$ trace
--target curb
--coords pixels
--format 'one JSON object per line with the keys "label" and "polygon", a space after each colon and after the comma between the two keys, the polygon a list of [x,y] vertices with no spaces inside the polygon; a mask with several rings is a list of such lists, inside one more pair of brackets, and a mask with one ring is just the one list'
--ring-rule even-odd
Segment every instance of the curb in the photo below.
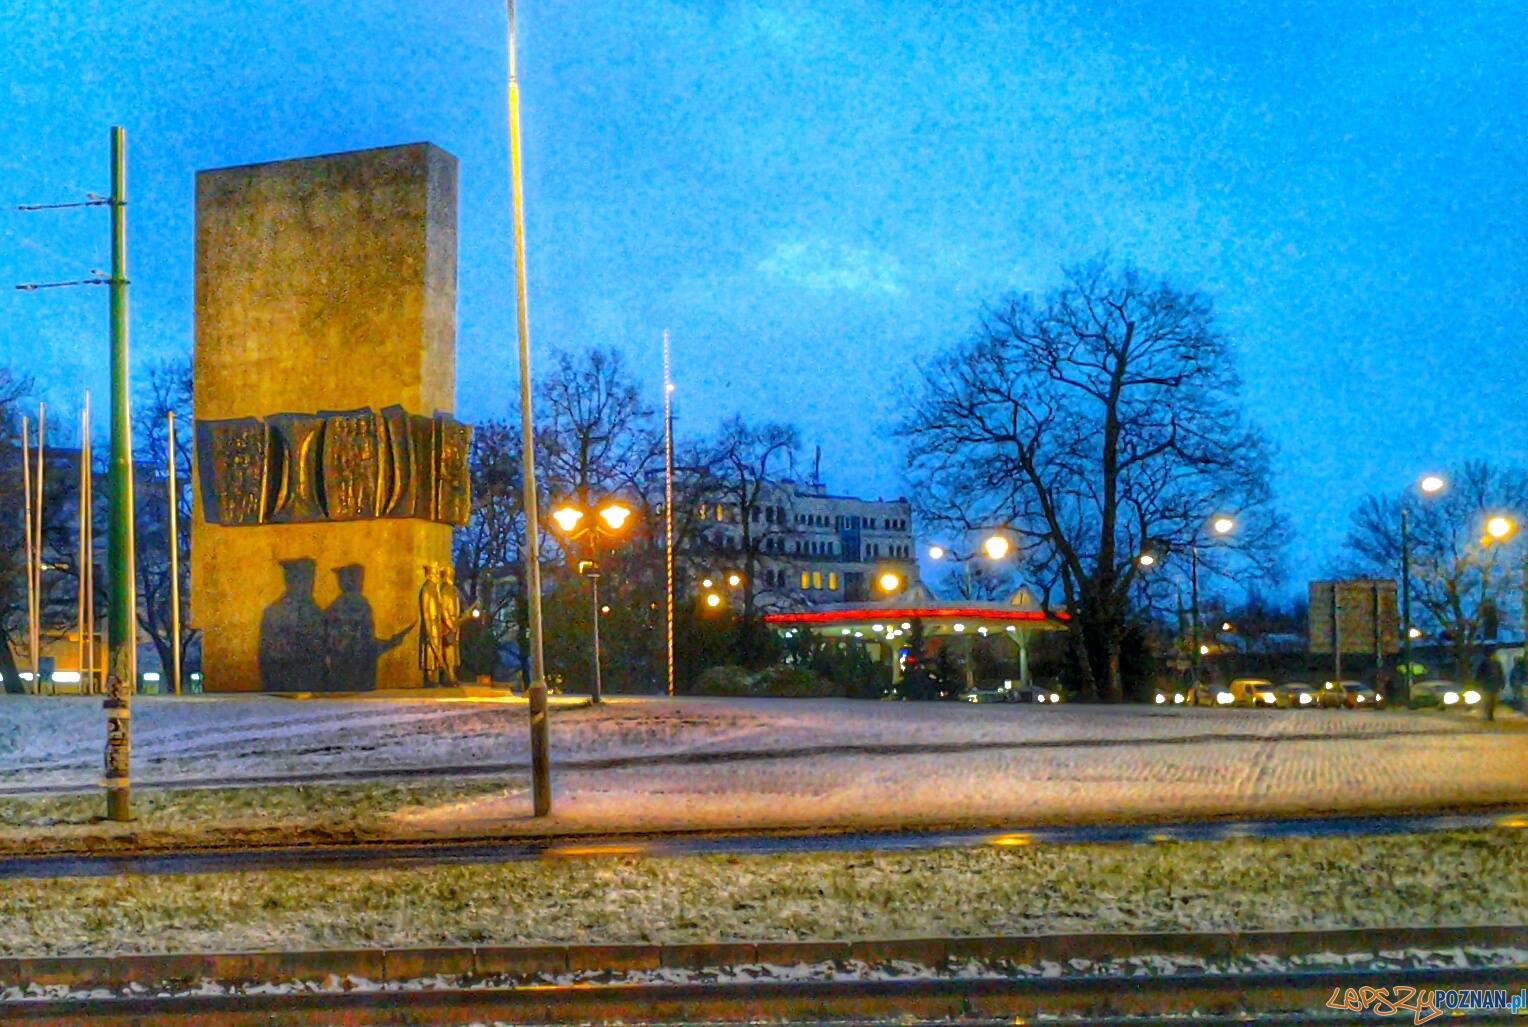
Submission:
{"label": "curb", "polygon": [[62,985],[77,989],[215,982],[228,985],[297,983],[349,976],[377,983],[409,981],[438,975],[464,977],[559,975],[583,971],[622,972],[680,968],[693,970],[755,964],[791,965],[856,960],[871,964],[905,962],[936,967],[970,959],[1009,960],[1016,963],[1097,961],[1142,954],[1212,959],[1251,954],[1297,956],[1323,952],[1351,953],[1463,947],[1528,949],[1528,926],[1474,926],[1290,931],[1102,934],[917,938],[852,941],[747,941],[676,944],[632,944],[432,947],[424,948],[284,951],[198,954],[194,953],[0,958],[0,987]]}

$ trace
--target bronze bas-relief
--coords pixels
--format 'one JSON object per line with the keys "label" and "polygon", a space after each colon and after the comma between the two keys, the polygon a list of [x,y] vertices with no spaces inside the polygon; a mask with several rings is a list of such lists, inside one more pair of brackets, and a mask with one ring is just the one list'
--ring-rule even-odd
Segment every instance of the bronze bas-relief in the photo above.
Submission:
{"label": "bronze bas-relief", "polygon": [[266,417],[196,422],[196,444],[206,522],[229,526],[393,518],[413,518],[464,526],[470,509],[470,482],[467,460],[471,428],[447,416],[425,417],[392,405],[378,412],[369,409],[311,414],[285,413]]}

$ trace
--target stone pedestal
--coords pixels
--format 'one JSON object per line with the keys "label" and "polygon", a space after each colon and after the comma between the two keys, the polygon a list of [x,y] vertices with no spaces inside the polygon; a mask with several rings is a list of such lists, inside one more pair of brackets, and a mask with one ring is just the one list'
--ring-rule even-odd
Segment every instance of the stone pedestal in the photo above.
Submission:
{"label": "stone pedestal", "polygon": [[463,512],[443,495],[465,471],[464,433],[453,432],[457,161],[434,145],[413,145],[200,172],[196,182],[195,351],[194,372],[198,462],[192,536],[191,623],[203,633],[203,685],[207,691],[342,691],[420,685],[417,623],[423,564],[449,562],[452,524]]}

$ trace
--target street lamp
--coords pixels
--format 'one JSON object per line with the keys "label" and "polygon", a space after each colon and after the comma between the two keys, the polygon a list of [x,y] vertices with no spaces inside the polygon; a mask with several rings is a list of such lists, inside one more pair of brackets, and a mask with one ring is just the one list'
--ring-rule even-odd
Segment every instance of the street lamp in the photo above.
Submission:
{"label": "street lamp", "polygon": [[[1402,597],[1402,634],[1403,678],[1405,693],[1401,700],[1409,702],[1414,676],[1414,667],[1412,658],[1411,641],[1422,634],[1412,626],[1411,613],[1411,560],[1408,510],[1404,497],[1401,504],[1400,522]],[[1417,488],[1424,497],[1435,497],[1446,489],[1448,483],[1442,476],[1435,474],[1426,474],[1418,481]]]}
{"label": "street lamp", "polygon": [[[931,545],[927,551],[930,558],[939,561],[947,559],[962,564],[964,569],[967,597],[972,598],[973,589],[972,564],[979,556],[995,563],[1008,557],[1013,548],[1009,539],[1002,534],[992,533],[983,540],[979,551],[962,554],[953,552],[940,545]],[[968,688],[974,685],[974,654],[970,635],[966,635],[965,652],[965,677]],[[963,625],[955,625],[956,632],[963,632]]]}
{"label": "street lamp", "polygon": [[1012,545],[1008,538],[995,532],[983,540],[980,547],[980,553],[975,552],[962,554],[954,552],[938,544],[930,545],[927,552],[930,559],[938,561],[948,560],[964,565],[967,598],[971,597],[973,585],[972,580],[971,565],[980,555],[996,563],[1006,558],[1012,552]]}
{"label": "street lamp", "polygon": [[[1198,685],[1201,669],[1201,658],[1209,653],[1209,647],[1200,642],[1199,566],[1199,551],[1200,539],[1206,529],[1214,536],[1225,538],[1236,530],[1237,522],[1233,516],[1219,513],[1206,523],[1195,536],[1189,546],[1190,564],[1191,614],[1190,656],[1193,681]],[[1158,552],[1146,547],[1137,557],[1137,562],[1141,567],[1149,568],[1157,564],[1166,553],[1165,546]]]}
{"label": "street lamp", "polygon": [[599,539],[602,535],[614,541],[619,538],[634,512],[631,507],[612,497],[602,501],[592,513],[574,502],[564,502],[552,512],[551,517],[563,536],[570,541],[585,541],[586,557],[578,562],[578,571],[590,580],[592,603],[592,650],[593,672],[592,703],[599,704],[602,700],[602,675],[599,626],[602,609],[599,597]]}
{"label": "street lamp", "polygon": [[877,580],[878,588],[889,595],[897,592],[901,589],[903,582],[902,577],[894,572],[889,571],[880,575]]}

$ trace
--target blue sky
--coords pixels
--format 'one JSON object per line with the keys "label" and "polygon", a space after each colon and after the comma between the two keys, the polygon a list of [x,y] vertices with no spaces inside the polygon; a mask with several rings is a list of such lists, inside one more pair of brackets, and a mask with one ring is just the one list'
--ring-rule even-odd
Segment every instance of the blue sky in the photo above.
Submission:
{"label": "blue sky", "polygon": [[[969,335],[984,302],[1055,283],[1060,265],[1105,251],[1212,294],[1239,355],[1249,411],[1277,443],[1276,488],[1297,532],[1291,576],[1321,572],[1334,557],[1358,498],[1471,456],[1514,462],[1528,433],[1528,202],[1528,55],[1515,3],[1046,3],[524,2],[520,22],[533,334],[538,348],[618,345],[659,399],[659,332],[672,329],[683,430],[704,431],[729,412],[796,422],[837,490],[900,493],[900,451],[891,430],[914,372]],[[36,375],[56,407],[71,408],[85,385],[105,399],[105,295],[95,288],[19,294],[10,283],[79,277],[108,260],[103,211],[15,214],[14,203],[65,200],[107,188],[107,126],[129,129],[134,359],[140,364],[189,351],[192,333],[192,186],[196,169],[429,139],[460,158],[459,368],[458,410],[469,419],[507,413],[515,391],[501,5],[493,0],[7,4],[0,25],[8,50],[0,91],[0,316],[5,362]]]}

